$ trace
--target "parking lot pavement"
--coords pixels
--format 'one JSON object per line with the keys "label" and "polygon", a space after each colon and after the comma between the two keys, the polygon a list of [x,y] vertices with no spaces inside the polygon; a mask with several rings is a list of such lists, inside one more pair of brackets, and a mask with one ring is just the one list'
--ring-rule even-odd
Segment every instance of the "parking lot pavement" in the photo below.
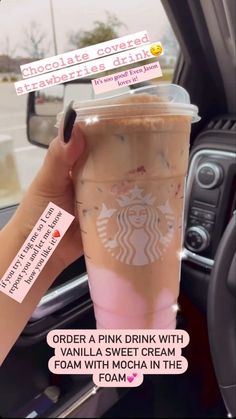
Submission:
{"label": "parking lot pavement", "polygon": [[[4,179],[5,184],[0,186],[0,205],[1,207],[18,202],[24,191],[28,186],[40,167],[46,152],[45,150],[30,144],[27,139],[26,132],[26,115],[27,95],[17,96],[14,87],[14,83],[0,83],[0,136],[9,136],[12,140],[12,148],[15,161],[15,168],[19,183],[19,188],[14,193],[10,192],[10,185],[6,184],[7,180]],[[0,166],[2,160],[0,154]],[[2,157],[3,159],[3,150],[1,150]],[[5,192],[1,194],[1,189]]]}

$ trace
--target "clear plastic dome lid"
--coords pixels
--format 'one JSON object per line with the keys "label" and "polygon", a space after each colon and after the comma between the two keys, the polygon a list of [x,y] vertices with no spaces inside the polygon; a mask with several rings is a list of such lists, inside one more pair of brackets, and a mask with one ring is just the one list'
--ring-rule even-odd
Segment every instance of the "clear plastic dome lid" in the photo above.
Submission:
{"label": "clear plastic dome lid", "polygon": [[[181,115],[191,117],[192,123],[197,122],[201,119],[198,114],[198,107],[190,103],[190,97],[188,93],[183,87],[173,84],[163,84],[161,83],[156,85],[149,85],[130,90],[124,93],[115,95],[100,99],[95,99],[78,102],[74,102],[73,107],[77,114],[77,121],[83,121],[90,117],[96,117],[98,120],[105,119],[125,117],[134,117],[151,116],[153,117],[163,115]],[[63,113],[63,112],[58,114],[56,127],[58,126]]]}

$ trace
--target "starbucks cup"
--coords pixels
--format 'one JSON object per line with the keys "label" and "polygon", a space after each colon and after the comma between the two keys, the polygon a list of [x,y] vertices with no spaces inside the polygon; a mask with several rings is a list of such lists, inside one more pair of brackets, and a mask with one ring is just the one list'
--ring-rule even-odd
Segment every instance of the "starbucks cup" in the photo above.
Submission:
{"label": "starbucks cup", "polygon": [[94,306],[97,328],[126,329],[162,329],[175,328],[176,323],[177,300],[179,291],[183,222],[184,188],[188,162],[191,123],[199,120],[197,107],[190,104],[189,95],[183,88],[172,84],[161,84],[156,86],[142,87],[128,93],[107,98],[80,103],[76,106],[77,120],[80,124],[87,140],[87,147],[83,162],[76,167],[73,174],[75,184],[77,213],[81,231],[91,294]]}

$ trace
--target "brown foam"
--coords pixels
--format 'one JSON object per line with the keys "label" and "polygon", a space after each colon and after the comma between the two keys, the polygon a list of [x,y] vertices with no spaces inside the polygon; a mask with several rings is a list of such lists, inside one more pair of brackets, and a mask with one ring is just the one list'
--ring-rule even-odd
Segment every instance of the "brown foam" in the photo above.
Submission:
{"label": "brown foam", "polygon": [[[105,125],[106,129],[115,129],[119,126],[125,128],[125,130],[133,129],[137,130],[142,129],[146,129],[150,131],[162,130],[172,130],[181,131],[185,130],[190,131],[191,117],[186,115],[171,115],[171,109],[167,101],[165,101],[161,98],[154,95],[144,94],[132,94],[128,96],[122,96],[115,98],[102,100],[102,107],[101,105],[101,101],[93,101],[93,108],[89,108],[89,104],[81,109],[77,109],[80,122],[86,129],[93,130],[97,130],[97,125]],[[96,116],[98,119],[95,123],[87,124],[87,118]]]}

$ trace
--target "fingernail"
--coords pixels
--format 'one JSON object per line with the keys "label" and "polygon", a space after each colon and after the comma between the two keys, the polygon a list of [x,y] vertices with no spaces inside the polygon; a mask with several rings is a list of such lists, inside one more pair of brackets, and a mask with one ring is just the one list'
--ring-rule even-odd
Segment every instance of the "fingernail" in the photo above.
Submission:
{"label": "fingernail", "polygon": [[62,132],[63,136],[63,140],[66,145],[69,141],[70,140],[73,128],[76,117],[76,113],[74,109],[73,108],[73,101],[71,101],[68,105],[65,111],[64,119],[63,124]]}

